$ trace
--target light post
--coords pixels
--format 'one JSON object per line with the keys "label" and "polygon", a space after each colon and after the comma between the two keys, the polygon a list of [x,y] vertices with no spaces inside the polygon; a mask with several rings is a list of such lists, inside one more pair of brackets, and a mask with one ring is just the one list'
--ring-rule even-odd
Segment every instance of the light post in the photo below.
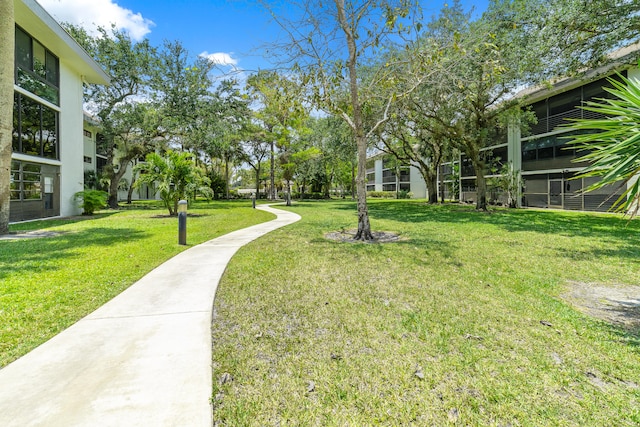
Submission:
{"label": "light post", "polygon": [[255,210],[256,206],[256,195],[252,193],[251,199],[252,201],[252,206]]}
{"label": "light post", "polygon": [[187,200],[180,200],[178,203],[178,223],[179,245],[186,245],[186,233],[187,211]]}

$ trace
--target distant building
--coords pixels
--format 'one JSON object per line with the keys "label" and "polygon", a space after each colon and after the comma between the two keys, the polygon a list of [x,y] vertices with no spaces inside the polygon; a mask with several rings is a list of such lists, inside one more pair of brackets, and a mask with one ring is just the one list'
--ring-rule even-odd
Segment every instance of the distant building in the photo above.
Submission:
{"label": "distant building", "polygon": [[427,187],[419,171],[415,166],[407,165],[402,165],[396,166],[391,156],[383,153],[370,157],[367,161],[367,191],[381,191],[398,192],[402,191],[411,192],[413,198],[427,198]]}
{"label": "distant building", "polygon": [[[593,211],[608,211],[625,189],[618,186],[609,186],[596,191],[583,194],[579,191],[598,181],[598,177],[573,179],[587,164],[574,161],[585,154],[568,145],[572,131],[559,126],[574,118],[596,118],[596,114],[579,108],[587,101],[612,97],[604,88],[609,86],[606,78],[615,76],[616,71],[630,78],[640,79],[640,71],[635,65],[640,52],[638,44],[614,52],[612,64],[591,70],[578,78],[563,79],[550,86],[526,89],[516,96],[527,98],[525,108],[530,108],[538,119],[527,134],[521,134],[519,126],[512,125],[488,147],[483,149],[488,163],[498,172],[506,162],[512,162],[516,172],[520,174],[523,184],[518,199],[519,206],[530,207]],[[446,199],[472,203],[476,201],[476,175],[471,161],[462,153],[455,161],[442,164],[439,170],[438,193]],[[385,172],[390,170],[382,166],[378,158],[370,158],[370,164],[376,163],[368,169],[368,189],[384,189],[386,184],[391,184],[392,177],[385,180]],[[402,181],[401,188],[411,191],[418,197],[426,197],[424,191],[426,187],[420,175],[416,174]],[[487,199],[489,203],[506,204],[506,194],[491,185],[491,178],[498,177],[488,170],[484,173],[488,180]]]}
{"label": "distant building", "polygon": [[75,193],[83,189],[84,157],[83,140],[83,83],[108,84],[110,79],[100,67],[66,31],[34,0],[15,0],[15,72],[14,95],[14,123],[12,148],[10,222],[41,218],[72,215],[81,213],[73,199]]}
{"label": "distant building", "polygon": [[[107,154],[99,120],[85,112],[84,116],[83,139],[83,156],[85,179],[85,184],[90,173],[94,179],[99,179],[107,163]],[[133,169],[139,162],[144,162],[144,158],[139,158],[132,161],[128,166],[121,183],[122,184],[118,192],[118,201],[126,201],[128,198],[128,191],[133,182]],[[144,184],[132,190],[132,200],[159,200],[160,196],[155,187]]]}

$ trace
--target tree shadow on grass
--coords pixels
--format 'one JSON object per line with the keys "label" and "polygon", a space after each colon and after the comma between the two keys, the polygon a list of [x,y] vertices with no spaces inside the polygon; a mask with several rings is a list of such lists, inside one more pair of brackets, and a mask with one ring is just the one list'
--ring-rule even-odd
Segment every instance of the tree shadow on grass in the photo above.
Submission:
{"label": "tree shadow on grass", "polygon": [[[560,251],[557,255],[571,259],[604,256],[640,259],[640,220],[630,221],[617,215],[603,215],[566,211],[542,211],[538,210],[497,208],[488,212],[477,211],[471,206],[457,204],[431,205],[424,203],[395,201],[371,201],[368,205],[371,218],[417,224],[421,223],[466,224],[478,227],[486,226],[497,227],[508,232],[524,232],[540,234],[542,239],[547,235],[561,235],[571,237],[582,237],[591,238],[611,245],[615,248],[603,249],[588,249],[578,248],[565,252]],[[355,211],[357,206],[353,203],[336,204],[335,209]]]}
{"label": "tree shadow on grass", "polygon": [[109,217],[117,213],[117,211],[108,211],[94,214],[95,215],[82,215],[59,218],[54,218],[50,219],[44,218],[40,220],[36,221],[14,223],[10,225],[10,233],[26,231],[40,230],[44,228],[49,228],[64,225],[73,224],[90,220],[96,220]]}
{"label": "tree shadow on grass", "polygon": [[130,228],[94,228],[84,231],[61,234],[59,236],[34,239],[5,241],[0,242],[0,279],[12,274],[19,274],[37,271],[52,271],[62,268],[67,260],[72,259],[77,256],[77,250],[82,247],[93,246],[111,246],[127,241],[138,240],[147,237],[150,233]]}

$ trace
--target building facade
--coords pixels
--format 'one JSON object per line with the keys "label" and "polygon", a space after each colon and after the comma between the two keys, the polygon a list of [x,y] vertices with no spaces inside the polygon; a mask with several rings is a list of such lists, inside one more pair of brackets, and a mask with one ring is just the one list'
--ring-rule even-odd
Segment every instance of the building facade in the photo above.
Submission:
{"label": "building facade", "polygon": [[[520,207],[529,207],[592,211],[608,211],[625,189],[618,186],[610,186],[583,194],[581,190],[596,182],[598,177],[574,179],[587,164],[575,161],[586,153],[578,151],[570,145],[572,130],[560,125],[569,124],[571,119],[583,118],[587,119],[598,118],[596,114],[580,108],[585,102],[612,97],[604,88],[610,86],[606,78],[616,78],[616,71],[629,78],[640,80],[640,69],[631,65],[629,58],[637,56],[638,50],[637,46],[618,52],[616,61],[611,65],[590,71],[578,79],[564,79],[551,86],[526,90],[517,95],[527,100],[523,108],[531,109],[537,120],[525,134],[519,124],[513,124],[502,134],[498,134],[490,147],[483,149],[488,169],[484,172],[487,179],[487,199],[489,203],[503,205],[507,203],[507,196],[496,184],[499,172],[506,163],[510,162],[515,173],[520,176],[522,185],[517,200]],[[463,154],[459,154],[454,161],[442,164],[439,169],[438,192],[444,199],[470,203],[476,202],[476,173],[469,159]],[[370,187],[383,180],[384,168],[380,170],[371,168],[368,177]],[[408,189],[418,197],[425,197],[422,189],[426,187],[419,174],[415,177],[421,181],[415,192],[412,179]]]}
{"label": "building facade", "polygon": [[390,155],[380,154],[370,157],[367,162],[367,191],[403,192],[412,193],[412,198],[427,198],[427,188],[424,180],[416,167],[409,165],[397,165]]}
{"label": "building facade", "polygon": [[16,0],[14,4],[15,10],[15,52],[14,119],[12,148],[10,222],[81,213],[73,199],[76,192],[82,191],[84,179],[83,114],[83,83],[108,84],[109,78],[100,67],[64,29],[34,0]]}

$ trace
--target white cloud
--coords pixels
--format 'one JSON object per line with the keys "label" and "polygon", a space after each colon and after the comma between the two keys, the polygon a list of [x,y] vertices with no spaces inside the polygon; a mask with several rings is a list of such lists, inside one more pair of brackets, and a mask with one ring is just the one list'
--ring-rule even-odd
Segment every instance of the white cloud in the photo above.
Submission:
{"label": "white cloud", "polygon": [[100,26],[108,29],[113,23],[119,29],[128,32],[132,39],[136,40],[140,40],[151,31],[151,27],[155,25],[151,20],[145,18],[139,13],[135,13],[118,5],[114,0],[38,0],[42,7],[50,13],[58,22],[67,22],[81,26],[87,30],[90,34],[96,34],[96,27]]}
{"label": "white cloud", "polygon": [[208,60],[217,65],[230,66],[236,68],[238,61],[232,57],[232,54],[223,52],[211,53],[204,51],[198,56],[210,59]]}

